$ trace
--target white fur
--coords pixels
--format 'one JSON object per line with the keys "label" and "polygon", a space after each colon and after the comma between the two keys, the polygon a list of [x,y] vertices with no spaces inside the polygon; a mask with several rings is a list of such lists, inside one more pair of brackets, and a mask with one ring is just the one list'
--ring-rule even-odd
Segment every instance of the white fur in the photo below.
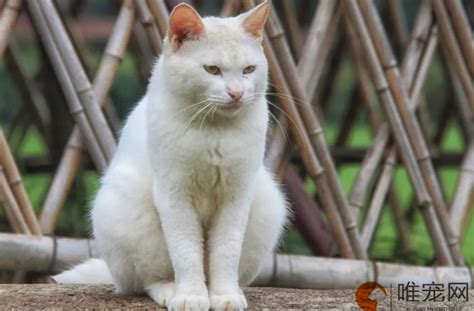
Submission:
{"label": "white fur", "polygon": [[[264,93],[267,86],[267,65],[259,39],[252,38],[241,28],[242,16],[224,19],[210,17],[204,19],[205,33],[199,40],[186,41],[175,53],[166,39],[163,54],[156,65],[146,95],[130,115],[123,130],[116,154],[103,178],[92,211],[94,233],[101,256],[107,264],[118,292],[125,293],[147,292],[159,305],[174,310],[243,310],[247,304],[240,286],[248,285],[257,275],[267,257],[271,255],[280,237],[287,213],[285,199],[272,176],[263,165],[264,148],[268,119],[268,112]],[[231,110],[219,108],[230,100],[226,88],[237,83],[244,88],[243,107]],[[82,277],[84,265],[57,277],[58,282],[74,282],[93,281],[88,277]],[[222,75],[212,75],[203,70],[203,65],[217,65],[222,68]],[[250,65],[256,65],[256,71],[247,75],[242,74],[242,69]]]}
{"label": "white fur", "polygon": [[53,279],[58,283],[69,283],[70,280],[77,284],[109,284],[114,282],[108,268],[104,260],[94,258],[86,261],[74,267],[74,269],[65,271],[60,274],[53,276]]}

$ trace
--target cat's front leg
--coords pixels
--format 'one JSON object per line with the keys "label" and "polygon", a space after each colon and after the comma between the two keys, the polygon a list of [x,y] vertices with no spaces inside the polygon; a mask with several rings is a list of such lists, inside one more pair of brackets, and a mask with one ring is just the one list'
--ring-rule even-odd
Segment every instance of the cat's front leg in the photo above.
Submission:
{"label": "cat's front leg", "polygon": [[239,273],[238,269],[241,255],[242,246],[250,208],[250,200],[244,199],[235,200],[231,200],[225,205],[220,208],[209,233],[208,245],[209,255],[209,288],[211,308],[215,310],[242,310],[247,308],[247,302],[242,290],[239,286]]}
{"label": "cat's front leg", "polygon": [[167,308],[174,311],[201,310],[208,310],[210,305],[208,292],[205,281],[203,257],[203,236],[202,227],[197,215],[191,204],[185,200],[185,196],[174,193],[172,196],[155,182],[154,189],[154,202],[160,216],[163,232],[171,259],[174,271],[175,283],[175,296],[167,303]]}

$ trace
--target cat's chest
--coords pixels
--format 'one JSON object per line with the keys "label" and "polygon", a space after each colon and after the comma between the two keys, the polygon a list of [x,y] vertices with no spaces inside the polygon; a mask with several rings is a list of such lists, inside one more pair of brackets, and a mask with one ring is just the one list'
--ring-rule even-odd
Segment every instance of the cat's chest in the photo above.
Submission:
{"label": "cat's chest", "polygon": [[242,157],[234,151],[229,148],[223,148],[221,144],[213,144],[205,148],[198,151],[186,161],[185,170],[189,173],[191,186],[193,188],[199,188],[205,192],[225,191],[227,187],[232,187],[234,183],[241,179],[249,160]]}
{"label": "cat's chest", "polygon": [[251,172],[255,172],[262,163],[264,148],[264,135],[260,139],[253,135],[246,135],[240,131],[228,132],[199,132],[178,135],[174,133],[164,133],[157,146],[150,151],[152,161],[160,178],[170,182],[175,186],[183,189],[189,194],[206,196],[227,193],[239,188],[246,180],[246,176]]}

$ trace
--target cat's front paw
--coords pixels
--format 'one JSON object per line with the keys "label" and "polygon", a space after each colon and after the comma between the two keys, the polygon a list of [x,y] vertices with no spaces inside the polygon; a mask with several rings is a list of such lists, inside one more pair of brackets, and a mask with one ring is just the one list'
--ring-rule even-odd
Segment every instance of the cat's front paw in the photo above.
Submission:
{"label": "cat's front paw", "polygon": [[218,311],[238,311],[243,310],[247,308],[247,302],[245,297],[242,291],[237,292],[239,293],[229,294],[210,294],[211,309]]}
{"label": "cat's front paw", "polygon": [[149,296],[161,307],[166,307],[168,303],[173,297],[175,294],[175,283],[173,282],[157,282],[147,287],[146,290]]}
{"label": "cat's front paw", "polygon": [[173,311],[208,311],[210,306],[209,296],[205,295],[182,295],[178,294],[172,298],[169,302],[167,306],[168,310]]}

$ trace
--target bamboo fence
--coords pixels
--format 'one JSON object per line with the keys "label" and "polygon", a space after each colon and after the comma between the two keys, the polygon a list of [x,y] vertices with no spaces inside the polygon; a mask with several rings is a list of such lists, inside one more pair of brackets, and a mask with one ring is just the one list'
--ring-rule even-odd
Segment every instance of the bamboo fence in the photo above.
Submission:
{"label": "bamboo fence", "polygon": [[[252,285],[315,289],[352,289],[368,281],[375,281],[387,287],[413,282],[417,284],[442,283],[446,285],[451,282],[460,282],[474,285],[474,269],[466,267],[422,267],[380,262],[322,257],[287,255],[276,254],[267,259],[263,269]],[[34,237],[16,234],[0,234],[0,247],[5,251],[0,254],[0,263],[5,269],[55,273],[62,271],[87,259],[96,257],[95,245],[94,240],[52,237]]]}
{"label": "bamboo fence", "polygon": [[[411,29],[399,0],[387,0],[379,8],[372,0],[318,0],[309,23],[303,22],[315,1],[273,0],[263,44],[269,64],[271,82],[270,109],[275,115],[276,125],[271,127],[265,163],[284,185],[294,213],[294,224],[314,255],[344,259],[279,255],[270,261],[257,280],[258,284],[310,288],[351,288],[367,280],[375,280],[387,284],[422,273],[425,280],[464,280],[472,284],[472,271],[465,267],[461,245],[474,209],[474,43],[468,7],[458,0],[421,0]],[[27,279],[26,271],[46,273],[59,271],[86,258],[95,256],[93,241],[46,237],[55,234],[58,218],[83,168],[104,172],[116,149],[117,117],[109,94],[121,63],[127,53],[134,63],[140,82],[146,84],[153,58],[161,53],[163,39],[166,35],[169,10],[180,1],[148,0],[110,1],[110,5],[117,8],[117,16],[96,70],[90,70],[88,44],[74,27],[80,14],[73,5],[65,6],[50,0],[0,0],[0,58],[20,93],[21,107],[8,128],[8,136],[0,129],[0,201],[11,233],[0,233],[0,270],[17,271],[13,274],[0,274],[0,282],[21,282]],[[397,169],[402,167],[407,171],[413,195],[413,204],[420,212],[435,254],[433,262],[444,267],[414,267],[383,263],[370,264],[370,252],[384,209],[390,209],[399,245],[405,255],[414,252],[410,220],[401,203],[400,190],[394,181]],[[31,22],[40,48],[43,73],[54,79],[47,90],[25,68],[15,33],[16,22],[20,17]],[[350,87],[348,104],[343,109],[334,143],[329,143],[325,135],[325,128],[342,65],[349,60],[356,81]],[[26,166],[25,172],[47,171],[52,178],[39,213],[35,213],[22,181],[21,173]],[[44,167],[19,156],[17,152],[31,126],[36,129],[52,152]],[[434,115],[425,88],[428,72],[435,62],[441,63],[441,69],[450,98],[439,104],[440,118]],[[371,146],[363,150],[350,147],[350,138],[356,127],[358,115],[364,115],[372,134]],[[73,123],[57,153],[53,156],[56,134],[53,130],[58,108],[68,110]],[[220,16],[231,16],[251,8],[261,1],[245,0],[218,1]],[[446,152],[440,147],[447,139],[450,124],[458,124],[463,142],[462,151]],[[459,168],[459,173],[451,200],[446,194],[448,186],[441,184],[440,171],[447,167]],[[346,164],[358,164],[358,171],[347,194],[343,189],[340,171]],[[205,1],[188,1],[201,10]],[[315,184],[316,192],[308,191],[307,183]],[[325,272],[329,269],[338,274],[334,279]]]}

